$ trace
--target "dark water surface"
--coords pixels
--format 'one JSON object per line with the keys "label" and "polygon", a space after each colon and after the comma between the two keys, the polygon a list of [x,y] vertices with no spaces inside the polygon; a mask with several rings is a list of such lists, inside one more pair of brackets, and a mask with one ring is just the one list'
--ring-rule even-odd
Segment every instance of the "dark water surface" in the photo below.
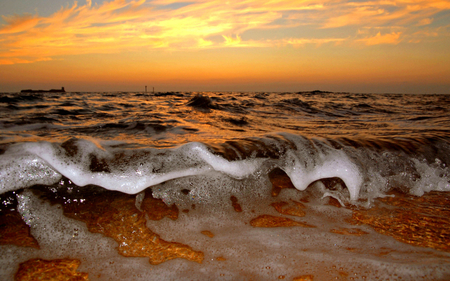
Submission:
{"label": "dark water surface", "polygon": [[91,137],[103,140],[115,140],[145,147],[171,147],[193,141],[212,142],[221,142],[235,138],[252,137],[280,132],[285,132],[310,137],[337,138],[408,138],[421,139],[431,137],[447,137],[450,129],[449,115],[450,99],[447,95],[367,94],[307,92],[303,93],[181,93],[153,93],[114,92],[110,93],[72,93],[0,94],[0,124],[2,132],[2,143],[32,140],[65,140],[71,137]]}

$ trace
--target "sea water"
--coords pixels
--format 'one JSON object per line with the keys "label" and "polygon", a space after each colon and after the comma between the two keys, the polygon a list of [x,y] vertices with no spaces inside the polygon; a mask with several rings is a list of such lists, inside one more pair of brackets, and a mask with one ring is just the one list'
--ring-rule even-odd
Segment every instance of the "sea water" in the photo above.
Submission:
{"label": "sea water", "polygon": [[274,280],[278,279],[297,280],[448,280],[450,276],[450,172],[448,166],[450,162],[450,98],[445,95],[374,94],[337,93],[315,91],[298,93],[182,92],[154,93],[130,92],[80,93],[0,93],[0,177],[1,214],[0,239],[0,275],[2,280],[25,280],[30,268],[46,269],[47,263],[71,262],[72,273],[93,280]]}

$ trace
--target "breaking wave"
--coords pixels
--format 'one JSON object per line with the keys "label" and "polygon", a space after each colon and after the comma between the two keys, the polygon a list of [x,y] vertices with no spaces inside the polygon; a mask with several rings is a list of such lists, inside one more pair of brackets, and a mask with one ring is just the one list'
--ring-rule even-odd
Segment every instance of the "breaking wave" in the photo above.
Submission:
{"label": "breaking wave", "polygon": [[[417,140],[398,139],[388,140],[312,139],[297,135],[282,133],[274,135],[234,140],[216,144],[193,142],[173,148],[124,149],[107,142],[73,138],[62,143],[42,142],[33,142],[13,144],[4,148],[0,158],[0,193],[29,187],[38,184],[52,185],[58,182],[64,177],[79,186],[96,185],[109,190],[115,190],[130,194],[136,194],[148,188],[167,181],[184,177],[218,174],[238,181],[250,177],[267,177],[271,171],[278,169],[285,173],[297,190],[304,190],[313,185],[320,187],[324,196],[331,196],[341,201],[355,204],[359,201],[370,202],[373,198],[385,196],[387,192],[393,189],[419,196],[428,191],[450,191],[450,172],[448,166],[450,159],[450,142],[443,138],[432,138]],[[250,185],[249,189],[258,188]]]}

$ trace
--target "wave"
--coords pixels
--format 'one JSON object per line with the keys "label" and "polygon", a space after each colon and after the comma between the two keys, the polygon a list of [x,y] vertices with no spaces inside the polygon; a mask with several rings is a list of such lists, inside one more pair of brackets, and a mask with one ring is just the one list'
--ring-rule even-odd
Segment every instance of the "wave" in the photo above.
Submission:
{"label": "wave", "polygon": [[[317,188],[325,196],[334,197],[342,203],[365,204],[375,198],[384,196],[393,189],[419,196],[428,191],[450,191],[450,172],[448,166],[450,162],[450,141],[444,138],[404,139],[314,139],[287,133],[281,133],[267,136],[232,140],[216,144],[192,142],[173,148],[155,148],[125,149],[115,142],[73,138],[62,143],[44,142],[32,142],[4,145],[0,151],[0,194],[36,185],[52,185],[66,178],[78,186],[93,185],[130,194],[137,194],[148,188],[171,180],[189,177],[215,178],[219,177],[241,181],[247,178],[263,178],[267,180],[271,172],[278,170],[286,174],[295,188],[302,191],[308,188]],[[248,189],[258,189],[258,182],[253,186],[247,186]],[[209,188],[221,188],[215,184]]]}

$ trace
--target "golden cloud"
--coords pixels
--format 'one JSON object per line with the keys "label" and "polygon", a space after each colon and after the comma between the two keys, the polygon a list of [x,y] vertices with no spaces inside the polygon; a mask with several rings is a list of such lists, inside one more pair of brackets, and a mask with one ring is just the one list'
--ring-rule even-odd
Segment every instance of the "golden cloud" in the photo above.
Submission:
{"label": "golden cloud", "polygon": [[[101,4],[94,4],[89,0],[85,5],[80,5],[76,2],[71,6],[64,7],[49,17],[41,17],[37,15],[27,15],[2,16],[6,24],[0,27],[0,64],[32,62],[60,56],[93,53],[110,53],[137,50],[165,49],[174,50],[186,50],[212,48],[247,47],[276,47],[290,45],[298,47],[307,44],[321,45],[327,43],[337,44],[353,40],[369,45],[398,43],[401,33],[393,31],[361,39],[357,36],[357,30],[382,26],[387,29],[391,26],[404,26],[404,32],[413,36],[421,26],[429,26],[433,21],[433,16],[443,10],[450,9],[450,1],[438,0],[409,0],[389,1],[385,0],[373,1],[352,2],[341,0],[281,0],[267,1],[247,0],[243,1],[201,0],[193,0],[180,5],[180,1],[168,0],[118,0],[106,1]],[[337,27],[349,27],[342,39],[335,36],[324,35],[319,38],[305,36],[292,29],[299,28],[308,28],[309,35]],[[284,38],[265,38],[262,34],[267,30],[283,30]],[[248,40],[244,36],[248,31],[255,31],[261,35]]]}
{"label": "golden cloud", "polygon": [[375,36],[357,40],[358,41],[362,42],[367,45],[372,46],[370,45],[389,44],[397,44],[401,41],[400,38],[402,32],[395,32],[388,34],[381,35],[381,32],[378,32]]}
{"label": "golden cloud", "polygon": [[26,31],[32,28],[41,20],[39,17],[27,14],[23,16],[14,15],[16,16],[2,16],[3,20],[7,22],[6,26],[0,29],[0,34],[19,33],[25,31]]}
{"label": "golden cloud", "polygon": [[421,20],[420,20],[417,25],[421,26],[426,25],[428,25],[432,23],[433,21],[433,19],[429,18],[425,18]]}
{"label": "golden cloud", "polygon": [[314,44],[317,46],[328,43],[332,43],[339,44],[343,42],[348,39],[340,38],[326,38],[320,39],[300,38],[293,38],[289,39],[283,40],[283,44],[286,45],[291,45],[295,47],[299,47],[304,45],[307,44]]}

